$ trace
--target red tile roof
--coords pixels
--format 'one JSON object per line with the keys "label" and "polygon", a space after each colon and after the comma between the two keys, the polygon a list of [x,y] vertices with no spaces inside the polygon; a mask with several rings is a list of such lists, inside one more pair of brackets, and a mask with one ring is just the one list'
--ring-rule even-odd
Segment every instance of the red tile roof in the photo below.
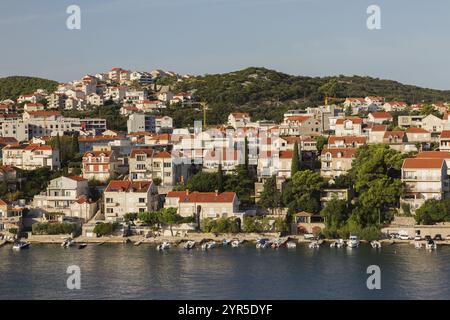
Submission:
{"label": "red tile roof", "polygon": [[297,122],[303,122],[311,118],[310,116],[289,116],[285,119],[288,121]]}
{"label": "red tile roof", "polygon": [[179,202],[188,203],[231,203],[236,196],[236,192],[225,192],[221,193],[209,192],[194,192],[187,194],[187,192],[173,192],[168,192],[167,197],[174,197],[179,198]]}
{"label": "red tile roof", "polygon": [[338,157],[339,154],[340,156],[340,158],[354,158],[356,154],[357,149],[355,148],[324,148],[321,154],[323,155],[327,155],[325,154],[329,153],[334,157]]}
{"label": "red tile roof", "polygon": [[440,138],[450,138],[450,130],[443,130],[441,133]]}
{"label": "red tile roof", "polygon": [[406,131],[406,133],[429,133],[428,131],[422,128],[408,128]]}
{"label": "red tile roof", "polygon": [[366,142],[366,137],[364,136],[330,136],[328,140],[328,144],[334,144],[338,141],[343,141],[345,145],[346,144],[351,144],[354,142],[360,144],[365,144]]}
{"label": "red tile roof", "polygon": [[349,121],[351,121],[356,124],[362,124],[363,122],[364,121],[360,118],[354,117],[356,118],[349,118],[343,119],[341,118],[336,120],[336,124],[344,124],[344,122]]}
{"label": "red tile roof", "polygon": [[73,180],[76,181],[85,181],[87,180],[80,176],[67,176],[65,177]]}
{"label": "red tile roof", "polygon": [[152,183],[151,181],[140,181],[118,180],[111,180],[105,190],[105,192],[148,192],[149,188],[151,187]]}
{"label": "red tile roof", "polygon": [[57,116],[61,116],[61,113],[58,111],[26,111],[30,116],[35,117],[44,117]]}
{"label": "red tile roof", "polygon": [[405,169],[439,169],[443,167],[444,161],[443,159],[435,159],[413,158],[409,158],[404,160],[402,168]]}
{"label": "red tile roof", "polygon": [[373,116],[372,117],[380,119],[392,119],[392,115],[388,112],[373,112],[369,114]]}
{"label": "red tile roof", "polygon": [[433,159],[431,158],[440,159],[450,159],[450,152],[444,151],[422,151],[417,154],[416,158],[424,158]]}
{"label": "red tile roof", "polygon": [[386,131],[384,134],[384,138],[390,138],[395,137],[402,138],[404,137],[406,133],[403,131],[397,130],[399,131]]}

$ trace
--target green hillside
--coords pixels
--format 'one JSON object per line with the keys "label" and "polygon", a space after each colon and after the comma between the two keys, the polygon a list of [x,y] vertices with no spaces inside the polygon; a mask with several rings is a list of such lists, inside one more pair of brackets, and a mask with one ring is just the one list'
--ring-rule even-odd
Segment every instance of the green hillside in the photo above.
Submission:
{"label": "green hillside", "polygon": [[44,89],[50,92],[54,91],[59,83],[58,82],[50,80],[35,77],[19,76],[12,76],[8,77],[0,78],[0,100],[8,99],[12,99],[16,100],[21,94],[26,94],[34,92],[37,89]]}
{"label": "green hillside", "polygon": [[196,96],[209,103],[210,110],[208,113],[209,123],[222,123],[230,111],[249,111],[254,119],[268,119],[281,120],[283,114],[286,110],[294,108],[301,108],[323,104],[325,95],[333,97],[363,97],[371,95],[384,96],[388,100],[404,101],[409,103],[424,102],[450,101],[450,91],[435,90],[409,85],[405,85],[399,82],[368,77],[354,76],[314,77],[294,76],[268,69],[251,67],[243,70],[228,73],[200,76],[186,80],[178,85],[178,90],[195,90]]}

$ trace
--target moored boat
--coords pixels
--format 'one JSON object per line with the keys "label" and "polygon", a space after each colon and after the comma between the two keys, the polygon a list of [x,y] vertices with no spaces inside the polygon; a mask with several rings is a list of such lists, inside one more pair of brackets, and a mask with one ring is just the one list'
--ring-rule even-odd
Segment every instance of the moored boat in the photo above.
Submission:
{"label": "moored boat", "polygon": [[188,250],[190,250],[194,248],[195,246],[195,242],[193,241],[188,241],[184,244],[184,248]]}
{"label": "moored boat", "polygon": [[20,250],[28,248],[30,245],[30,243],[25,241],[17,241],[19,242],[15,242],[12,248],[14,250]]}
{"label": "moored boat", "polygon": [[166,250],[170,248],[170,243],[166,241],[164,242],[163,243],[158,245],[156,248],[159,252],[160,251]]}
{"label": "moored boat", "polygon": [[349,240],[348,238],[347,244],[348,248],[355,248],[359,246],[360,242],[358,237],[353,235],[350,235]]}
{"label": "moored boat", "polygon": [[229,239],[224,239],[222,243],[224,245],[222,246],[227,246],[231,244],[232,241]]}
{"label": "moored boat", "polygon": [[372,247],[373,248],[377,249],[381,248],[381,243],[379,241],[375,240],[371,241],[370,243]]}
{"label": "moored boat", "polygon": [[309,248],[314,249],[316,249],[320,247],[319,243],[316,241],[311,241],[313,242],[309,243]]}
{"label": "moored boat", "polygon": [[429,242],[428,240],[425,246],[427,250],[435,250],[437,249],[437,245],[436,244],[433,240],[429,240]]}
{"label": "moored boat", "polygon": [[78,245],[78,249],[83,249],[88,245],[86,243],[82,243]]}
{"label": "moored boat", "polygon": [[240,246],[240,242],[238,240],[234,240],[231,242],[231,246],[234,248],[239,247]]}
{"label": "moored boat", "polygon": [[286,247],[289,249],[293,249],[297,247],[296,243],[292,241],[288,241],[286,244]]}

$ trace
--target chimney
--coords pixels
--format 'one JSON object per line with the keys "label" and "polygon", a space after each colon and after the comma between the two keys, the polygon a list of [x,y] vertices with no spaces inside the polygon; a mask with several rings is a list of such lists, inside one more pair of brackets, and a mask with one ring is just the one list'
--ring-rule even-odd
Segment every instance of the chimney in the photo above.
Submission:
{"label": "chimney", "polygon": [[215,190],[215,196],[217,197],[219,194],[218,190]]}
{"label": "chimney", "polygon": [[189,194],[189,189],[186,189],[185,192],[186,196],[190,195]]}

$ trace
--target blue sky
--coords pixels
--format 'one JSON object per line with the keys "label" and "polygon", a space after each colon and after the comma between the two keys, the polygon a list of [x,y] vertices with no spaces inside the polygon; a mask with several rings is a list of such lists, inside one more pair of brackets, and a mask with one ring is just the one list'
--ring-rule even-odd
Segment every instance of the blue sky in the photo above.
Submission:
{"label": "blue sky", "polygon": [[[261,66],[296,75],[318,76],[343,74],[350,75],[356,74],[396,80],[406,83],[441,89],[450,89],[450,0],[421,1],[417,0],[181,0],[71,0],[1,0],[0,5],[0,76],[15,75],[32,75],[63,81],[79,78],[85,74],[106,71],[115,66],[131,69],[148,70],[159,68],[185,73],[197,74],[227,72],[251,66]],[[371,31],[366,28],[367,7],[374,3],[381,7],[382,30]],[[81,8],[81,30],[66,29],[67,5],[76,4]]]}

